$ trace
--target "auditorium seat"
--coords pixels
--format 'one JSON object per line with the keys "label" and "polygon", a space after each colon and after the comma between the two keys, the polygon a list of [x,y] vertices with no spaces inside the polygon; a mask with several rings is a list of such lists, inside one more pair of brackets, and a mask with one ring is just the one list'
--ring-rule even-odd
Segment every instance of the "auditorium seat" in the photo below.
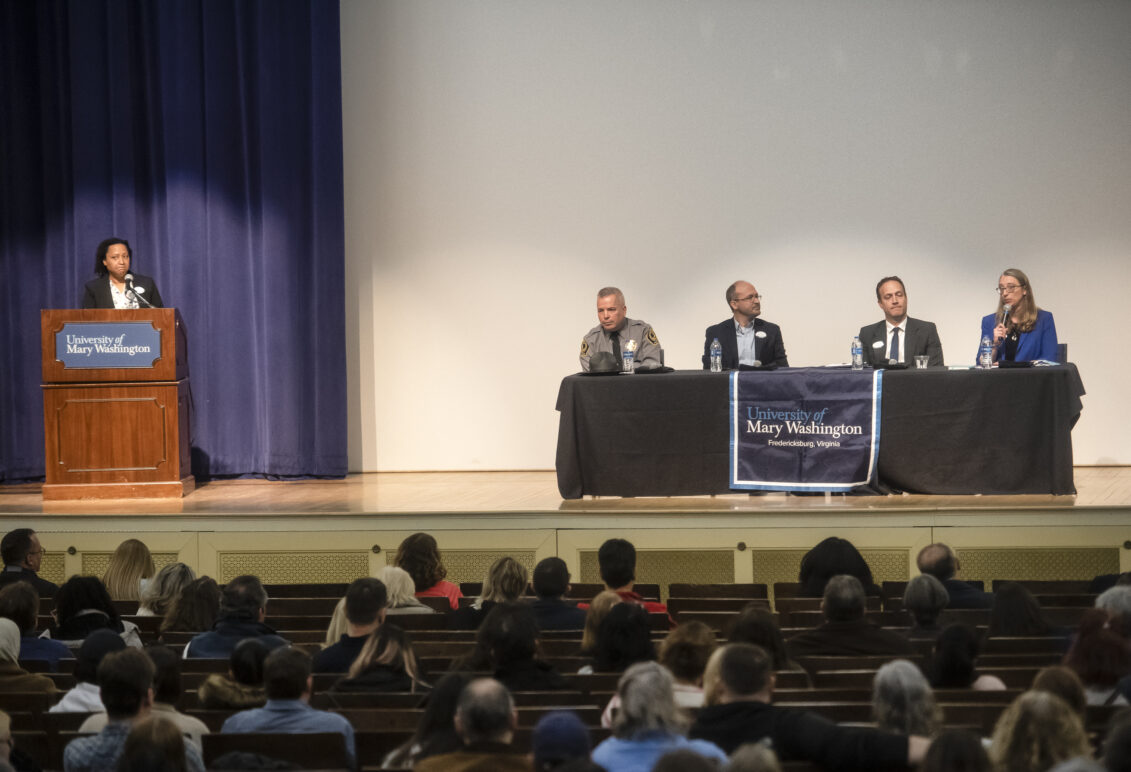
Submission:
{"label": "auditorium seat", "polygon": [[350,583],[302,583],[298,584],[263,584],[269,599],[277,599],[286,597],[295,598],[322,597],[331,597],[337,599],[344,597]]}
{"label": "auditorium seat", "polygon": [[254,733],[208,734],[202,736],[203,760],[208,767],[220,756],[232,751],[251,752],[297,764],[300,768],[321,770],[336,769],[348,770],[353,766],[346,749],[344,736],[337,732],[326,733]]}
{"label": "auditorium seat", "polygon": [[669,598],[740,598],[749,600],[762,599],[768,599],[768,586],[762,583],[706,584],[672,583],[669,586]]}

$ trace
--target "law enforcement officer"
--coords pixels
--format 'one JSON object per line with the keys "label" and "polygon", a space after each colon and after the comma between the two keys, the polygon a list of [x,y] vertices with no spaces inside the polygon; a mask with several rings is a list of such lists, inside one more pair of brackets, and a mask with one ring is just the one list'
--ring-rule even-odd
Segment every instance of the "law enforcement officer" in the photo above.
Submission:
{"label": "law enforcement officer", "polygon": [[654,368],[662,366],[662,349],[653,328],[643,321],[626,318],[626,306],[623,294],[617,287],[606,287],[599,290],[597,300],[597,310],[599,325],[590,330],[583,338],[579,356],[582,370],[588,372],[590,367],[590,357],[597,352],[611,352],[619,363],[625,345],[631,340],[636,342],[635,361],[638,368]]}

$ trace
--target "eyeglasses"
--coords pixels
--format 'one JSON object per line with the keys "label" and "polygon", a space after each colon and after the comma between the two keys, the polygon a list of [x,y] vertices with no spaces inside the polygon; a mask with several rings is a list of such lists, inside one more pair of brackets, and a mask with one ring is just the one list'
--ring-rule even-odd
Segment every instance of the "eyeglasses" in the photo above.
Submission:
{"label": "eyeglasses", "polygon": [[1004,293],[1019,289],[1025,285],[1018,284],[1016,285],[998,286],[996,290],[998,294],[1004,294]]}
{"label": "eyeglasses", "polygon": [[764,297],[760,294],[753,294],[745,297],[739,297],[735,298],[735,302],[746,302],[752,300],[760,300]]}

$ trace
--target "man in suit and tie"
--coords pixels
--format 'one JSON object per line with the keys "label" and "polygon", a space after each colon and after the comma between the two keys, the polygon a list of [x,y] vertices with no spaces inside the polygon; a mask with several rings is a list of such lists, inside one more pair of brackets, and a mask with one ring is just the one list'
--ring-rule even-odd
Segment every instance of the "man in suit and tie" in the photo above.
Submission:
{"label": "man in suit and tie", "polygon": [[752,284],[738,280],[726,289],[726,300],[732,311],[732,318],[707,328],[705,334],[704,351],[702,359],[703,369],[710,370],[710,347],[714,339],[718,339],[722,348],[722,366],[724,370],[737,369],[741,366],[768,366],[789,367],[779,326],[759,318],[761,311],[761,296]]}
{"label": "man in suit and tie", "polygon": [[944,365],[942,346],[934,323],[918,320],[907,316],[907,294],[902,280],[897,276],[889,276],[880,280],[876,286],[877,301],[885,316],[885,320],[861,328],[859,334],[863,347],[865,362],[874,366],[890,362],[909,363],[918,355],[927,355],[929,367],[940,367]]}

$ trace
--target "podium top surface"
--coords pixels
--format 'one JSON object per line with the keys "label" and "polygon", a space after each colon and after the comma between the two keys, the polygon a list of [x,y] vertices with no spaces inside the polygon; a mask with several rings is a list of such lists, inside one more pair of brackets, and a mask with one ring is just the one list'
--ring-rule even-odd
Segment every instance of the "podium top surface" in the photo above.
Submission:
{"label": "podium top surface", "polygon": [[187,377],[187,342],[183,322],[178,310],[170,308],[128,310],[108,309],[45,309],[41,311],[42,383],[102,383],[152,381],[176,381]]}

